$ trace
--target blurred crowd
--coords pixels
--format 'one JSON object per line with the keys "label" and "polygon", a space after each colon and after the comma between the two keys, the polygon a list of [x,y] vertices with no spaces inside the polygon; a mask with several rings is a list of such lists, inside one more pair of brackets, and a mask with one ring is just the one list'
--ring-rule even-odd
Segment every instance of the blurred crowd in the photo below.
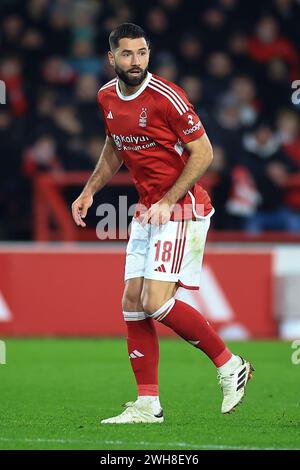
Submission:
{"label": "blurred crowd", "polygon": [[137,23],[148,32],[151,42],[150,71],[177,83],[184,88],[200,117],[214,146],[214,160],[209,172],[215,179],[210,191],[216,211],[212,221],[215,229],[257,232],[264,230],[300,231],[300,98],[292,100],[292,83],[300,79],[300,0],[265,0],[248,2],[240,0],[158,0],[150,1],[102,0],[0,0],[0,79],[6,83],[6,104],[0,104],[1,167],[0,180],[0,239],[30,239],[32,235],[32,180],[39,171],[93,170],[100,153],[104,134],[102,120],[96,101],[98,88],[115,75],[107,61],[108,35],[115,26],[126,21]]}

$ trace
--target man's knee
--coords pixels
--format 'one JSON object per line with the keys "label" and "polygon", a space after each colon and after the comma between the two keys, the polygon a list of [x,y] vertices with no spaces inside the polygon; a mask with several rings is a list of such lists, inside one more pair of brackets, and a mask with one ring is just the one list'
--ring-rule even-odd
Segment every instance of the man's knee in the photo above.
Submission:
{"label": "man's knee", "polygon": [[160,307],[161,306],[159,301],[156,299],[149,298],[148,296],[142,296],[141,302],[142,300],[143,311],[149,316],[154,314]]}
{"label": "man's knee", "polygon": [[162,296],[160,297],[153,295],[152,296],[147,293],[143,292],[142,295],[141,300],[143,308],[143,310],[148,316],[152,316],[155,318],[156,316],[165,305],[173,298],[169,296]]}
{"label": "man's knee", "polygon": [[126,281],[122,299],[122,307],[123,311],[131,312],[138,311],[143,311],[143,307],[141,301],[141,297],[142,283],[137,278],[132,280]]}
{"label": "man's knee", "polygon": [[[137,293],[132,291],[124,290],[123,296],[122,299],[122,307],[123,311],[129,311],[127,312],[137,311],[141,311],[142,309],[142,304],[140,303],[140,299]],[[140,305],[140,308],[138,308],[138,305]]]}
{"label": "man's knee", "polygon": [[153,302],[143,304],[145,314],[150,317],[154,319],[154,320],[161,321],[169,314],[173,307],[175,303],[175,301],[174,297],[172,297],[165,301],[152,303]]}
{"label": "man's knee", "polygon": [[163,289],[161,284],[157,284],[157,281],[153,282],[151,281],[147,283],[147,279],[144,283],[143,289],[141,295],[141,302],[143,307],[143,311],[148,315],[153,315],[157,312],[168,302],[173,298],[176,292],[177,286],[170,283],[167,285],[163,285]]}

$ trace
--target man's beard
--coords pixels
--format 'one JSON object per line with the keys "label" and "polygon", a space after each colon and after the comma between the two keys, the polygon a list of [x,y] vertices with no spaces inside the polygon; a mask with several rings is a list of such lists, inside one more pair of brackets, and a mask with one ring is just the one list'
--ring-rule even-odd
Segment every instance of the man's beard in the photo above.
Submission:
{"label": "man's beard", "polygon": [[[129,87],[134,87],[139,85],[143,82],[147,75],[148,71],[148,66],[144,71],[138,67],[133,67],[127,72],[126,72],[121,69],[116,65],[115,66],[115,71],[119,78],[121,80]],[[140,75],[136,77],[135,76],[131,76],[130,77],[129,72],[133,70],[138,70],[142,73]]]}

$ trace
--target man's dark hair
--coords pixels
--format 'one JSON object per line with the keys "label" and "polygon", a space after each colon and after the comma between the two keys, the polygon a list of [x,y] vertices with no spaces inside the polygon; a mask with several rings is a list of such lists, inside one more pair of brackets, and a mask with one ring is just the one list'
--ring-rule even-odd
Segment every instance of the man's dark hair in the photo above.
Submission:
{"label": "man's dark hair", "polygon": [[149,47],[150,42],[148,37],[144,30],[139,26],[132,23],[122,23],[110,33],[109,40],[109,44],[112,51],[119,47],[119,40],[123,38],[127,38],[134,39],[144,37]]}

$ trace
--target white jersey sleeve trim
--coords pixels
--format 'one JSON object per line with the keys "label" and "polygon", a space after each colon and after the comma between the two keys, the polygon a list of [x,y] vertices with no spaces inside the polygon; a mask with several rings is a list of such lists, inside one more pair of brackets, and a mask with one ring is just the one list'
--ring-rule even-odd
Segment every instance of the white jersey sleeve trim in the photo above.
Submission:
{"label": "white jersey sleeve trim", "polygon": [[183,113],[184,113],[189,110],[188,109],[188,107],[183,103],[182,105],[182,99],[180,102],[179,97],[179,96],[172,92],[172,90],[169,86],[170,91],[166,88],[162,82],[160,82],[157,80],[154,81],[153,78],[152,79],[150,82],[150,83],[163,91],[169,95],[177,104]]}
{"label": "white jersey sleeve trim", "polygon": [[163,88],[164,89],[173,96],[175,100],[180,102],[180,105],[184,112],[188,111],[188,106],[179,94],[173,89],[165,83],[162,81],[154,77],[152,77],[152,81],[158,86]]}
{"label": "white jersey sleeve trim", "polygon": [[148,86],[152,89],[156,91],[167,98],[173,105],[180,115],[182,115],[184,114],[177,104],[176,103],[173,98],[164,91],[163,91],[155,86],[150,82]]}

